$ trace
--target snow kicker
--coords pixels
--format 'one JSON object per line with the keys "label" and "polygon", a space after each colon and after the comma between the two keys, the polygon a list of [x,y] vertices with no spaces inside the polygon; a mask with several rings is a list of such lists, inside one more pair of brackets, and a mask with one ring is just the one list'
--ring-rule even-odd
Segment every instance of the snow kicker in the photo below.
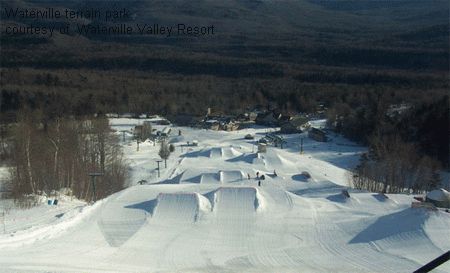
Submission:
{"label": "snow kicker", "polygon": [[177,222],[194,222],[198,220],[202,213],[206,212],[211,210],[211,205],[208,199],[201,195],[197,193],[160,193],[157,199],[157,203],[154,214],[152,218],[155,220]]}

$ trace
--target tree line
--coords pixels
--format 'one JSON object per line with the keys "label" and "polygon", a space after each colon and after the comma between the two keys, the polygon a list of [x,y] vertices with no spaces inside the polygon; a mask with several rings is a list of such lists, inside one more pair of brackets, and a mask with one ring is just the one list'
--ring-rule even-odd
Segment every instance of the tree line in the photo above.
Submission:
{"label": "tree line", "polygon": [[[124,188],[128,175],[127,165],[122,153],[121,147],[116,136],[112,134],[106,118],[87,118],[55,117],[51,119],[45,119],[43,115],[37,111],[22,110],[18,115],[18,119],[10,133],[12,158],[11,159],[11,171],[12,193],[13,197],[18,198],[25,195],[42,194],[50,194],[63,189],[69,190],[76,198],[87,200],[91,200],[105,197]],[[89,175],[93,172],[104,174],[96,180],[96,194],[94,198],[91,181]]]}
{"label": "tree line", "polygon": [[355,168],[352,180],[354,187],[371,191],[399,193],[407,190],[415,193],[427,191],[442,186],[439,172],[449,168],[449,96],[442,96],[404,105],[401,113],[395,113],[385,99],[380,98],[372,103],[368,103],[354,109],[348,107],[344,104],[340,104],[329,111],[329,123],[334,123],[338,132],[351,139],[367,144],[370,150],[368,154],[362,157],[359,165]]}
{"label": "tree line", "polygon": [[391,193],[399,193],[404,192],[419,193],[432,190],[440,186],[441,183],[439,173],[440,165],[438,161],[434,160],[428,156],[419,156],[417,152],[414,144],[404,142],[401,138],[397,136],[383,136],[375,137],[371,140],[372,146],[370,153],[364,154],[361,158],[360,163],[353,172],[352,179],[353,186],[358,189],[368,190],[372,192]]}

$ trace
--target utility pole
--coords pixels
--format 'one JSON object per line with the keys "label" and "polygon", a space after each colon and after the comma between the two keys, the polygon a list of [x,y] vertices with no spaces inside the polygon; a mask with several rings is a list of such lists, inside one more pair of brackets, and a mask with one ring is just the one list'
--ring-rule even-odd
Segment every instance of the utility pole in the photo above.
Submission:
{"label": "utility pole", "polygon": [[301,139],[300,150],[300,154],[303,154],[303,136]]}
{"label": "utility pole", "polygon": [[91,182],[93,191],[93,201],[96,202],[96,178],[97,176],[101,176],[104,174],[102,173],[97,173],[93,172],[88,174],[91,178]]}
{"label": "utility pole", "polygon": [[163,160],[159,160],[155,161],[157,162],[158,178],[160,177],[160,164],[162,161]]}

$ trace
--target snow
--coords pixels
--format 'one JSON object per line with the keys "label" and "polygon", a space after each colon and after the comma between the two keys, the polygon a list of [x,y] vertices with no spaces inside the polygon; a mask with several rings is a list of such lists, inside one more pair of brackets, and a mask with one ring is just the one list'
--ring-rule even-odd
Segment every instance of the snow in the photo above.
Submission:
{"label": "snow", "polygon": [[154,214],[154,219],[158,219],[160,221],[164,221],[185,222],[183,221],[191,222],[195,222],[201,216],[201,212],[206,212],[211,210],[211,205],[208,199],[200,194],[196,193],[160,193],[157,199],[157,203]]}
{"label": "snow", "polygon": [[214,197],[214,211],[219,214],[226,213],[231,218],[235,217],[238,215],[242,217],[249,213],[251,214],[262,207],[262,201],[260,196],[258,198],[257,189],[253,187],[221,187],[215,192]]}
{"label": "snow", "polygon": [[[283,136],[287,143],[283,150],[268,145],[267,153],[256,154],[255,140],[243,139],[246,134],[255,135],[256,142],[268,129],[257,127],[231,132],[204,130],[172,126],[172,132],[182,131],[182,136],[170,137],[176,148],[167,161],[167,169],[163,163],[159,178],[156,169],[159,147],[150,142],[141,143],[138,151],[130,133],[125,135],[125,142],[120,138],[132,175],[129,187],[92,205],[68,198],[61,199],[57,206],[40,205],[29,210],[9,209],[5,219],[6,233],[0,217],[0,272],[331,272],[411,272],[450,249],[450,213],[411,208],[412,196],[397,194],[382,195],[349,189],[348,170],[357,164],[359,157],[366,149],[338,136],[332,136],[330,142],[320,143],[307,138],[306,133]],[[144,121],[120,118],[110,120],[116,134],[122,138],[121,130],[128,130]],[[434,272],[450,272],[450,263],[437,268]],[[256,172],[266,177],[259,188]],[[0,204],[0,212],[8,205],[4,199]],[[344,188],[350,192],[350,199],[342,195]],[[186,146],[194,140],[198,140],[198,146]],[[300,154],[300,141],[302,137],[304,154]],[[142,185],[136,183],[143,178],[149,183]],[[167,126],[153,125],[158,131]],[[308,172],[311,177],[306,176],[301,172]]]}
{"label": "snow", "polygon": [[433,200],[438,201],[445,201],[450,200],[450,193],[444,189],[436,189],[438,190],[429,191],[431,192],[427,193],[426,197]]}

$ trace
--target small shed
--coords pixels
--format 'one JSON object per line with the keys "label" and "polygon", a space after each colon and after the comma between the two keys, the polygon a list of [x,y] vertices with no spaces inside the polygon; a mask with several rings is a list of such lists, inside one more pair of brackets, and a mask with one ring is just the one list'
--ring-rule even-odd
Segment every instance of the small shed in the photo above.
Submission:
{"label": "small shed", "polygon": [[267,149],[267,145],[264,143],[259,143],[258,146],[258,153],[266,153]]}
{"label": "small shed", "polygon": [[437,189],[429,192],[426,196],[425,201],[433,204],[437,207],[448,208],[450,208],[450,193],[444,189],[440,188],[442,189]]}

